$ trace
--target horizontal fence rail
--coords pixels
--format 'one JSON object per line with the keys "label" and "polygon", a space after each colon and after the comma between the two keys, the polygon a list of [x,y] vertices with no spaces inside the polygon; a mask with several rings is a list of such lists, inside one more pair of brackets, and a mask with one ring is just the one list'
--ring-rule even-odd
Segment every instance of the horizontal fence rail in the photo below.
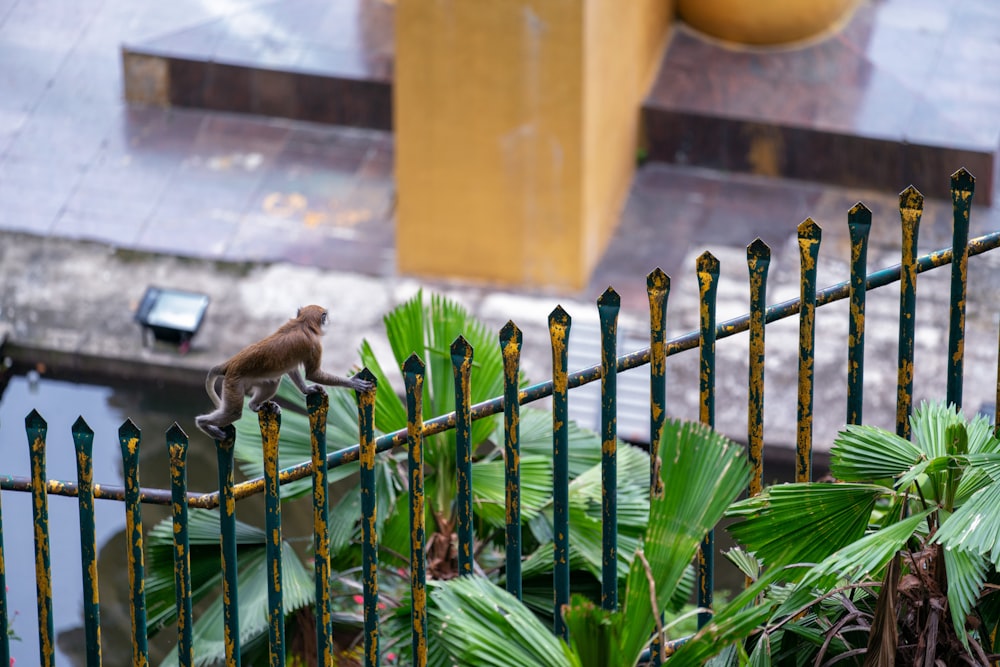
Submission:
{"label": "horizontal fence rail", "polygon": [[[799,316],[796,481],[811,480],[815,309],[842,299],[849,299],[847,423],[861,423],[863,405],[865,293],[899,281],[900,303],[896,431],[906,437],[911,409],[917,274],[951,264],[947,398],[961,405],[968,258],[1000,247],[1000,231],[968,240],[969,218],[974,181],[964,169],[952,176],[955,233],[952,247],[916,257],[916,243],[924,199],[912,186],[901,193],[902,248],[900,264],[867,274],[867,249],[872,213],[860,202],[848,212],[851,252],[849,280],[817,290],[816,269],[823,234],[810,218],[799,226],[800,294],[796,299],[765,306],[770,249],[758,239],[748,246],[749,313],[720,323],[715,318],[720,262],[708,252],[698,257],[699,330],[668,340],[665,335],[670,278],[657,268],[647,278],[650,314],[650,346],[630,354],[616,355],[619,295],[609,287],[597,301],[602,340],[600,363],[570,373],[566,353],[572,327],[571,316],[559,306],[549,316],[553,378],[522,389],[518,386],[522,332],[512,320],[498,333],[503,363],[503,395],[472,406],[469,380],[475,351],[461,335],[450,346],[456,410],[424,421],[422,401],[427,368],[415,353],[403,365],[407,427],[376,438],[374,425],[376,390],[357,394],[358,444],[328,453],[326,435],[329,399],[325,392],[306,396],[312,454],[308,461],[282,469],[277,456],[282,417],[275,403],[266,403],[258,414],[264,457],[264,476],[238,484],[234,481],[235,428],[227,426],[224,439],[216,442],[219,491],[208,493],[188,492],[186,477],[188,438],[176,424],[166,433],[171,489],[141,488],[137,462],[143,442],[139,429],[129,420],[118,431],[126,483],[122,488],[93,482],[93,432],[81,417],[71,428],[79,469],[76,483],[46,478],[47,423],[33,410],[24,422],[31,456],[30,477],[0,476],[0,489],[32,493],[39,652],[42,665],[55,665],[52,582],[47,502],[50,496],[78,497],[87,665],[101,665],[101,627],[94,520],[94,499],[122,501],[126,518],[132,664],[143,665],[149,661],[142,504],[159,504],[172,508],[177,664],[194,665],[190,509],[219,509],[220,565],[224,622],[222,636],[227,664],[238,666],[243,648],[239,612],[237,501],[261,493],[265,499],[268,664],[285,665],[289,642],[285,635],[287,580],[282,538],[281,485],[310,476],[312,484],[315,650],[320,665],[334,664],[328,487],[330,470],[354,461],[360,463],[362,653],[365,666],[382,662],[380,614],[377,454],[405,445],[409,492],[409,572],[412,664],[427,665],[429,643],[427,605],[428,578],[424,448],[428,436],[455,430],[455,573],[467,577],[476,571],[472,500],[473,422],[503,413],[505,587],[515,597],[522,597],[522,529],[519,406],[552,396],[552,495],[554,634],[569,637],[559,610],[569,601],[571,536],[569,522],[568,391],[601,380],[602,555],[600,602],[605,609],[616,610],[619,585],[617,379],[619,373],[650,364],[649,493],[661,493],[659,435],[667,412],[666,359],[683,351],[699,348],[699,420],[714,427],[716,341],[749,330],[748,358],[747,455],[754,471],[747,492],[755,496],[762,488],[765,333],[767,323]],[[699,625],[711,619],[713,587],[713,532],[708,532],[698,557]],[[2,511],[0,504],[0,624],[11,621],[5,590]],[[657,665],[675,644],[656,636],[649,659]],[[9,637],[0,640],[0,665],[10,661]],[[365,368],[358,376],[375,383],[375,375]]]}

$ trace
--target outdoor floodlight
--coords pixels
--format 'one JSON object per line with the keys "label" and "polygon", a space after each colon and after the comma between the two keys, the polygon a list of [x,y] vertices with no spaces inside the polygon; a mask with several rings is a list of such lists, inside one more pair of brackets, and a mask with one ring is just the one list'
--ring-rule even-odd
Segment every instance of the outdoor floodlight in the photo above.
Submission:
{"label": "outdoor floodlight", "polygon": [[156,340],[178,344],[183,354],[189,349],[191,339],[199,330],[209,303],[209,296],[198,293],[148,286],[135,313],[135,319],[144,329],[144,339],[148,344],[150,333]]}

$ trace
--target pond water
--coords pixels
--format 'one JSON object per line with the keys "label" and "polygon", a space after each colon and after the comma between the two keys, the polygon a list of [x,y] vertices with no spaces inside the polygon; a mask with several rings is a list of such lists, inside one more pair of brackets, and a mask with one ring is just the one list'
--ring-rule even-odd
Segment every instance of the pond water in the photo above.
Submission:
{"label": "pond water", "polygon": [[[122,464],[117,428],[129,417],[141,428],[140,477],[143,486],[169,488],[169,471],[164,432],[180,416],[182,428],[191,434],[193,416],[207,407],[203,389],[184,385],[116,383],[106,385],[61,381],[43,377],[35,381],[14,375],[0,398],[0,456],[5,474],[29,476],[29,449],[23,418],[35,408],[47,422],[47,478],[75,481],[77,477],[71,426],[82,415],[95,434],[93,461],[95,482],[123,485]],[[57,665],[84,665],[82,597],[78,506],[75,498],[49,496],[49,510],[54,624],[57,637]],[[18,665],[39,665],[31,494],[5,491],[2,498],[4,539],[9,608],[16,614],[12,627],[24,639],[11,642],[11,651]],[[130,654],[124,507],[119,502],[97,500],[95,504],[104,664],[129,664]],[[190,489],[211,490],[216,486],[214,449],[194,434],[189,452]],[[155,523],[169,516],[167,508],[143,505],[143,521],[147,532]]]}

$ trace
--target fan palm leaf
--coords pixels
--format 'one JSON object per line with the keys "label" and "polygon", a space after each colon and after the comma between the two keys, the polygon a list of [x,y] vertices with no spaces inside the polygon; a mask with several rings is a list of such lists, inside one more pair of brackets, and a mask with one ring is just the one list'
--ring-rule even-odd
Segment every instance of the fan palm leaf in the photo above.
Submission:
{"label": "fan palm leaf", "polygon": [[919,526],[937,508],[929,508],[864,536],[841,548],[807,571],[798,585],[776,612],[778,616],[793,613],[813,598],[814,590],[827,591],[840,579],[857,581],[865,577],[877,577],[882,569],[913,535]]}
{"label": "fan palm leaf", "polygon": [[863,536],[877,502],[889,492],[885,487],[871,484],[854,484],[799,483],[778,485],[768,488],[760,495],[735,503],[726,514],[740,520],[727,527],[732,536],[767,565],[784,565],[801,562],[815,563]]}
{"label": "fan palm leaf", "polygon": [[575,596],[564,614],[570,632],[572,652],[557,640],[553,646],[551,632],[531,615],[526,606],[487,581],[454,580],[438,584],[432,597],[438,609],[431,611],[432,625],[459,664],[494,665],[522,664],[599,666],[636,664],[651,635],[660,612],[668,608],[705,533],[720,519],[727,505],[744,488],[751,473],[740,448],[726,438],[698,424],[669,421],[664,425],[661,441],[663,496],[651,500],[647,532],[629,567],[623,604],[620,613],[600,609],[590,600]]}
{"label": "fan palm leaf", "polygon": [[[264,531],[238,521],[236,528],[240,631],[241,639],[250,640],[267,632],[268,619],[267,583],[269,578],[266,556],[266,537]],[[158,523],[149,534],[149,561],[146,583],[149,628],[159,628],[176,619],[176,609],[174,604],[173,537],[172,519]],[[219,516],[217,511],[190,510],[188,528],[191,556],[193,602],[200,600],[220,582],[222,576],[219,564]],[[224,619],[222,599],[220,595],[200,614],[193,627],[197,665],[210,665],[225,657],[223,634]],[[285,612],[292,612],[312,603],[315,590],[312,576],[289,543],[282,543],[282,591]],[[161,664],[172,665],[177,663],[176,648]]]}
{"label": "fan palm leaf", "polygon": [[541,667],[576,667],[582,664],[568,649],[533,613],[516,598],[486,579],[478,577],[462,577],[432,586],[429,613],[431,627],[457,664],[487,667],[508,667],[512,665],[529,665]]}

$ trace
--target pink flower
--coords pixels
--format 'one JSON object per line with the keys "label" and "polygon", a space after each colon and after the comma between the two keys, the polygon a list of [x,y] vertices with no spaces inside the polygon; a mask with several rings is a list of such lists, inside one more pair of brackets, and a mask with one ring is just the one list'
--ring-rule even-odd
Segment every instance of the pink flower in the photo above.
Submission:
{"label": "pink flower", "polygon": [[354,594],[353,599],[356,604],[363,604],[364,600],[363,596],[361,595],[355,595]]}

